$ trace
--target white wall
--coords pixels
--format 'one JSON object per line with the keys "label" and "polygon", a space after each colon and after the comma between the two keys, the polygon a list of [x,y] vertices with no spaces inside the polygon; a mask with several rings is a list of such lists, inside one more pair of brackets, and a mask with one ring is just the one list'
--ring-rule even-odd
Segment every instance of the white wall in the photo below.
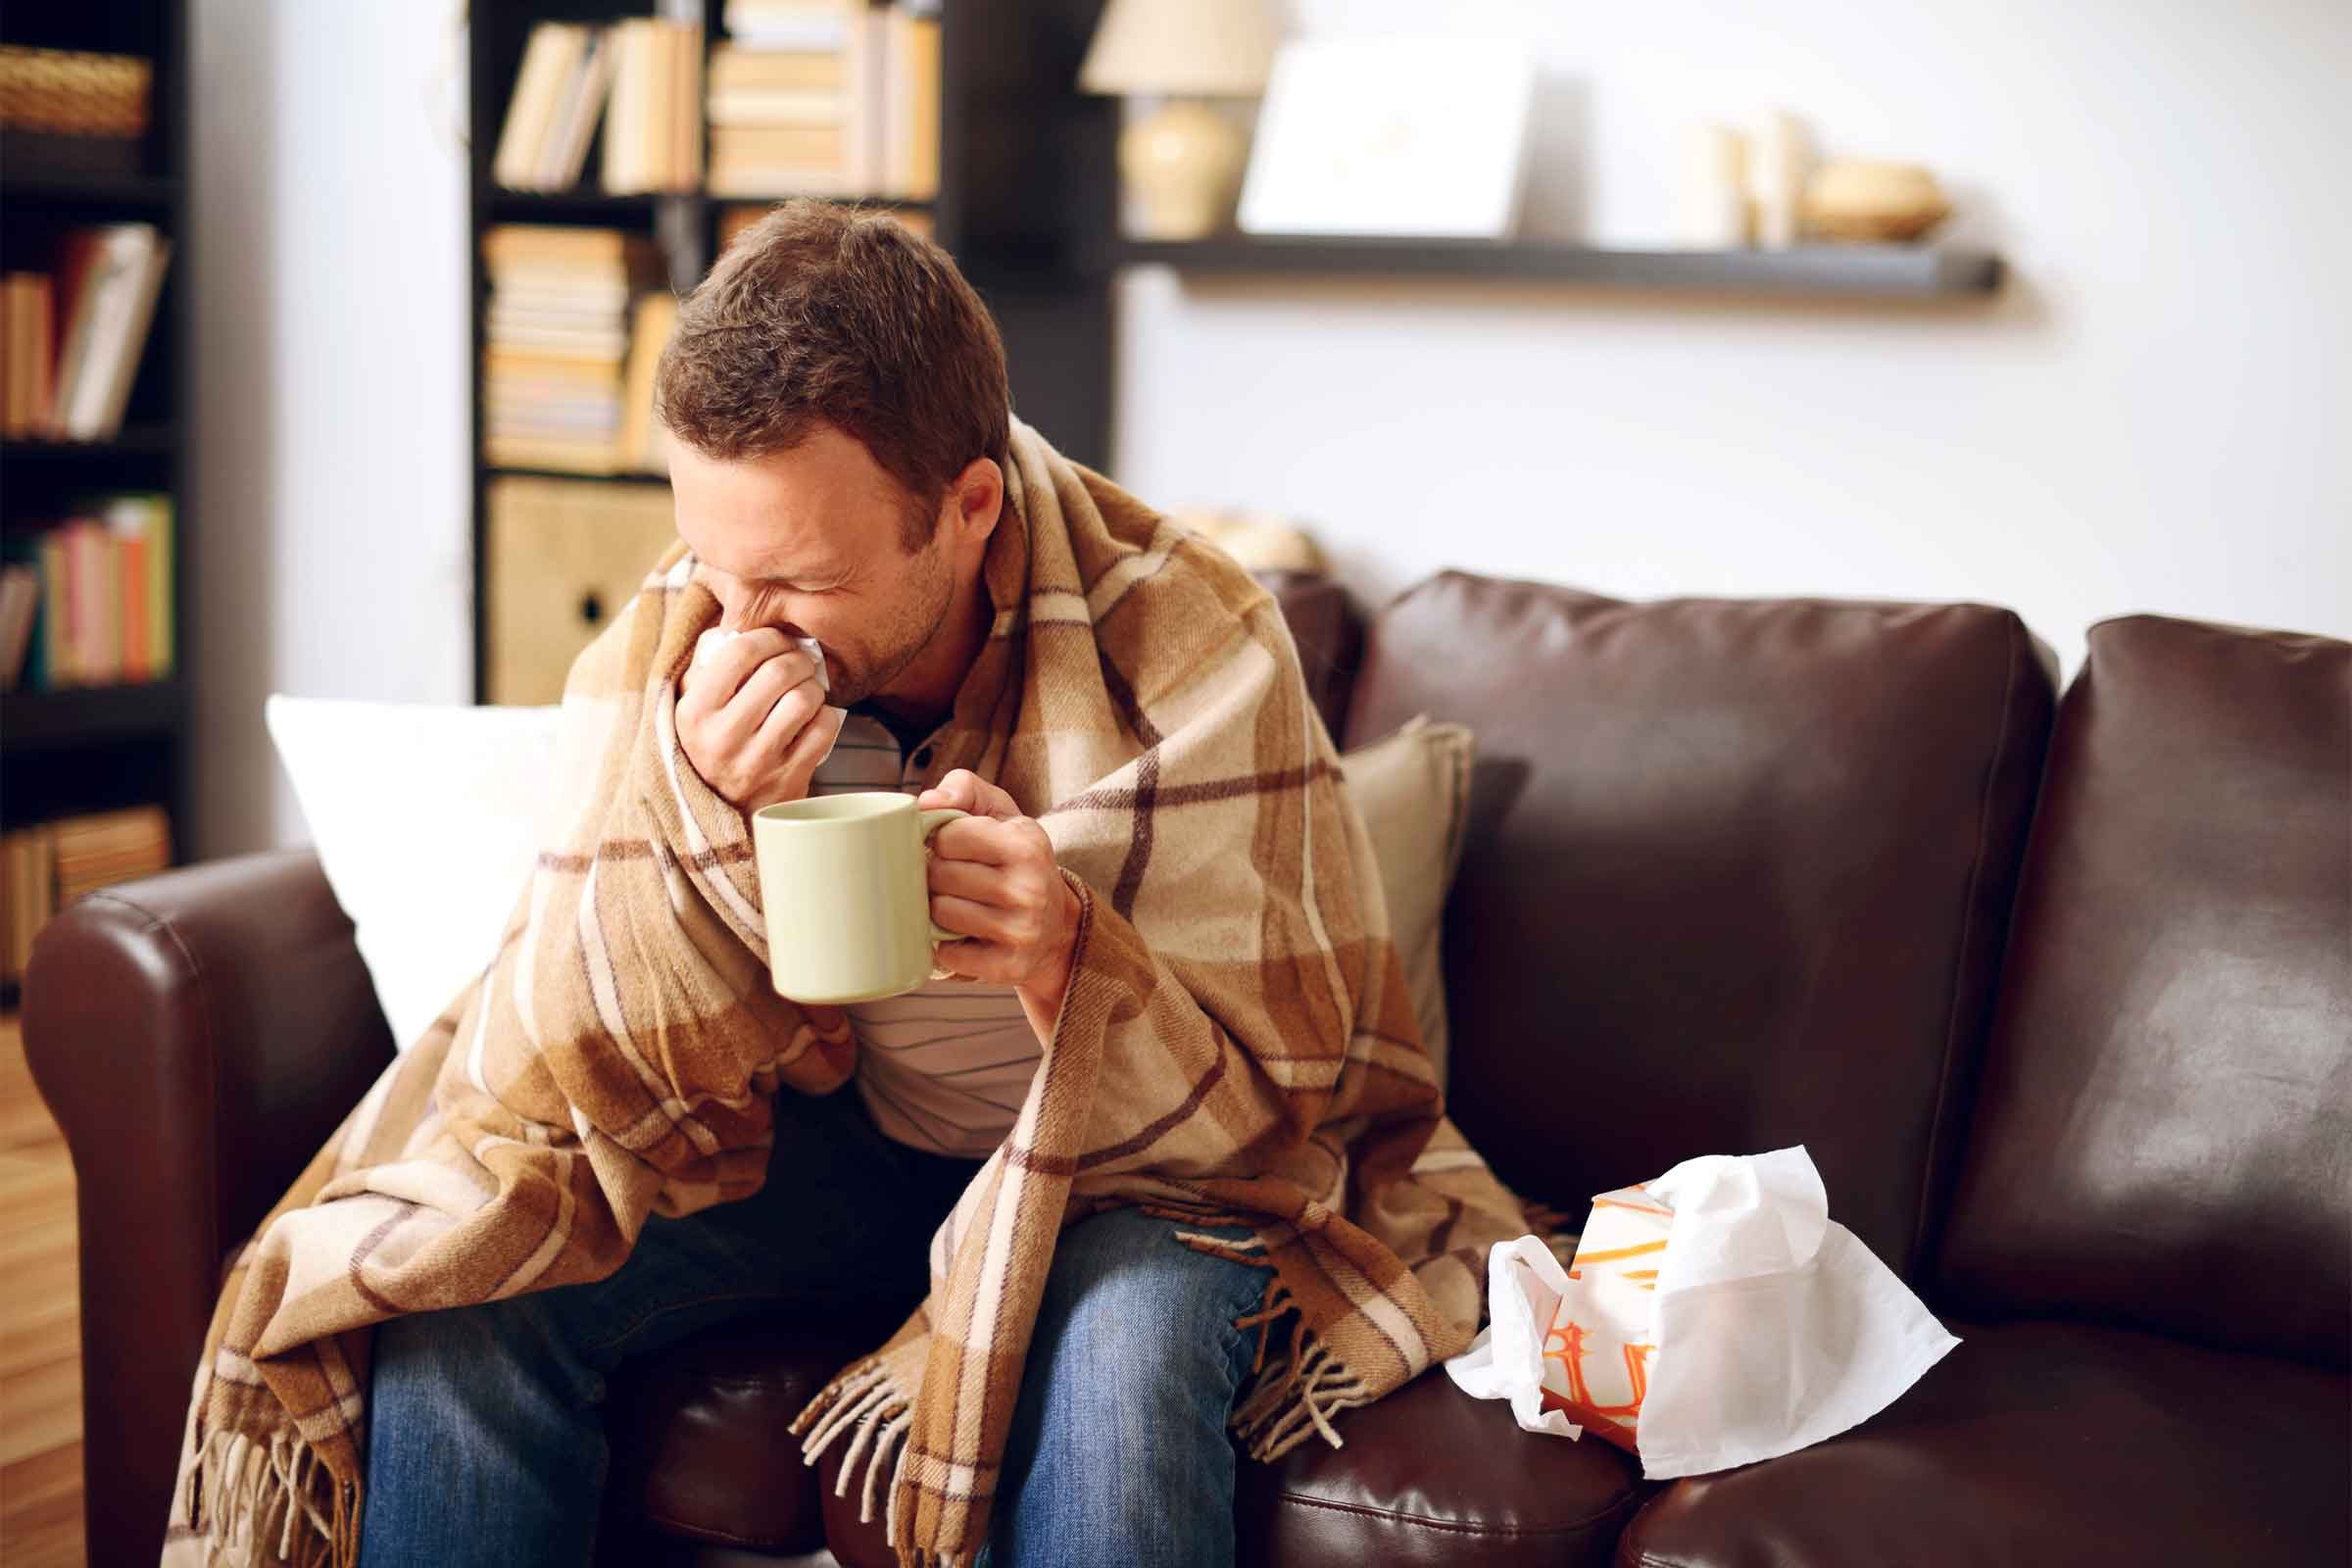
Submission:
{"label": "white wall", "polygon": [[[1965,207],[1950,235],[2002,249],[2016,278],[1991,307],[1928,309],[1639,299],[1537,285],[1179,281],[1164,271],[1132,272],[1123,285],[1115,472],[1154,505],[1252,505],[1311,522],[1352,585],[1375,599],[1447,564],[1635,595],[1797,593],[1986,600],[2017,608],[2072,667],[2090,620],[2138,609],[2352,635],[2352,7],[2335,0],[2147,0],[1857,6],[1842,0],[1575,7],[1555,2],[1447,6],[1446,25],[1532,39],[1546,70],[1531,225],[1629,247],[1663,242],[1677,137],[1690,121],[1748,122],[1774,105],[1798,113],[1828,152],[1927,162]],[[1441,13],[1415,0],[1306,0],[1305,31],[1401,30]]]}
{"label": "white wall", "polygon": [[198,0],[194,10],[194,229],[188,263],[198,308],[191,538],[197,586],[190,662],[196,697],[194,853],[209,858],[301,839],[302,825],[262,725],[268,692],[463,703],[470,698],[467,520],[470,503],[464,46],[447,0]]}

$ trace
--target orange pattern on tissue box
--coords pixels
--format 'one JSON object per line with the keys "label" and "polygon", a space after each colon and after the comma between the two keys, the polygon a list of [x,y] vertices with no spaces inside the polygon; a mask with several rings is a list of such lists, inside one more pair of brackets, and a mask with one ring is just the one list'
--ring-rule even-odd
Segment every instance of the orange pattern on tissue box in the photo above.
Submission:
{"label": "orange pattern on tissue box", "polygon": [[1637,1451],[1637,1426],[1655,1354],[1655,1289],[1674,1214],[1637,1185],[1596,1197],[1568,1272],[1570,1290],[1558,1302],[1545,1340],[1543,1401],[1545,1410],[1559,1410],[1590,1432],[1631,1452]]}

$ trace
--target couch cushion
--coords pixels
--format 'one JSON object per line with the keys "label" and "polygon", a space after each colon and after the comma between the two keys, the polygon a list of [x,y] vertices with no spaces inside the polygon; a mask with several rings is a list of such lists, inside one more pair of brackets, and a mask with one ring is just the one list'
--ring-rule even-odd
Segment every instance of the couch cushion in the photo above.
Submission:
{"label": "couch cushion", "polygon": [[1588,1196],[1651,1176],[1693,1154],[1808,1146],[1827,1183],[1834,1213],[1899,1272],[1909,1273],[1956,1138],[1967,1071],[1979,1048],[2052,702],[2048,669],[2014,613],[1977,606],[1693,601],[1630,604],[1550,586],[1444,574],[1409,592],[1373,619],[1349,715],[1350,737],[1381,735],[1417,711],[1468,724],[1478,740],[1469,829],[1446,930],[1453,1117],[1513,1187],[1581,1214]]}
{"label": "couch cushion", "polygon": [[2018,908],[2008,975],[1940,1270],[1941,1297],[1971,1315],[2096,1315],[2343,1368],[2352,1328],[2352,644],[2135,616],[2096,626],[2060,719]]}
{"label": "couch cushion", "polygon": [[873,1330],[827,1319],[764,1313],[720,1325],[627,1366],[614,1378],[607,1414],[612,1453],[609,1510],[673,1536],[778,1551],[809,1551],[823,1544],[814,1472],[806,1466],[788,1425],[836,1370],[872,1348]]}
{"label": "couch cushion", "polygon": [[[1240,1459],[1236,1503],[1240,1562],[1247,1568],[1409,1568],[1421,1564],[1467,1568],[1568,1568],[1608,1563],[1614,1541],[1645,1492],[1628,1455],[1598,1441],[1570,1442],[1521,1433],[1503,1403],[1472,1400],[1435,1369],[1394,1395],[1339,1417],[1344,1449],[1311,1439],[1271,1466]],[[829,1544],[845,1568],[897,1568],[883,1534],[879,1506],[872,1521],[859,1522],[858,1496],[836,1497],[840,1445],[820,1458],[821,1496]]]}
{"label": "couch cushion", "polygon": [[1440,1371],[1434,1369],[1396,1394],[1339,1418],[1342,1449],[1312,1439],[1269,1466],[1244,1460],[1237,1481],[1237,1530],[1244,1568],[1572,1568],[1608,1563],[1615,1540],[1645,1491],[1629,1456],[1598,1440],[1567,1441],[1518,1430],[1505,1403],[1471,1399]]}
{"label": "couch cushion", "polygon": [[2343,1481],[2352,1456],[2352,1387],[2341,1374],[2108,1328],[2023,1322],[1999,1327],[1955,1327],[1964,1342],[1888,1410],[1840,1438],[1762,1464],[1676,1483],[1637,1516],[1619,1544],[1620,1568],[1937,1568],[1941,1565],[2102,1563],[2198,1568],[2225,1563],[2344,1563],[2352,1550]]}

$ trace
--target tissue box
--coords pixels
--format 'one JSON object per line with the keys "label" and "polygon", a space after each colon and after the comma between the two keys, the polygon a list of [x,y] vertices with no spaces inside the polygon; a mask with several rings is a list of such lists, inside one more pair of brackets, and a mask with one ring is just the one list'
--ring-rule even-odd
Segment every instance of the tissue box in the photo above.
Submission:
{"label": "tissue box", "polygon": [[1630,1451],[1638,1452],[1637,1428],[1658,1348],[1654,1343],[1655,1296],[1675,1214],[1648,1194],[1646,1184],[1637,1184],[1592,1198],[1592,1213],[1566,1276],[1578,1287],[1560,1298],[1547,1328],[1543,1354],[1543,1408],[1561,1412],[1585,1430]]}
{"label": "tissue box", "polygon": [[1576,1438],[1586,1429],[1637,1455],[1649,1479],[1706,1473],[1786,1453],[1847,1430],[1895,1399],[1957,1343],[1869,1249],[1827,1215],[1827,1195],[1807,1152],[1799,1147],[1749,1156],[1707,1156],[1686,1161],[1650,1181],[1598,1196],[1567,1270],[1536,1236],[1494,1247],[1489,1257],[1491,1326],[1446,1370],[1471,1396],[1510,1400],[1516,1424],[1528,1431]]}

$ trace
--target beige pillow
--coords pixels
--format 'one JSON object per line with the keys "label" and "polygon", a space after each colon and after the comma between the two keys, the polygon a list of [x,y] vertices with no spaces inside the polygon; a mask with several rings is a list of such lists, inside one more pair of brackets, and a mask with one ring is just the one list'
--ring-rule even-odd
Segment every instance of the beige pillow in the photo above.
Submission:
{"label": "beige pillow", "polygon": [[1395,943],[1404,969],[1421,1032],[1441,1088],[1446,1082],[1448,1040],[1440,944],[1443,910],[1459,858],[1468,801],[1472,736],[1463,726],[1416,717],[1391,736],[1349,752],[1341,759],[1348,789],[1367,826],[1379,867]]}

